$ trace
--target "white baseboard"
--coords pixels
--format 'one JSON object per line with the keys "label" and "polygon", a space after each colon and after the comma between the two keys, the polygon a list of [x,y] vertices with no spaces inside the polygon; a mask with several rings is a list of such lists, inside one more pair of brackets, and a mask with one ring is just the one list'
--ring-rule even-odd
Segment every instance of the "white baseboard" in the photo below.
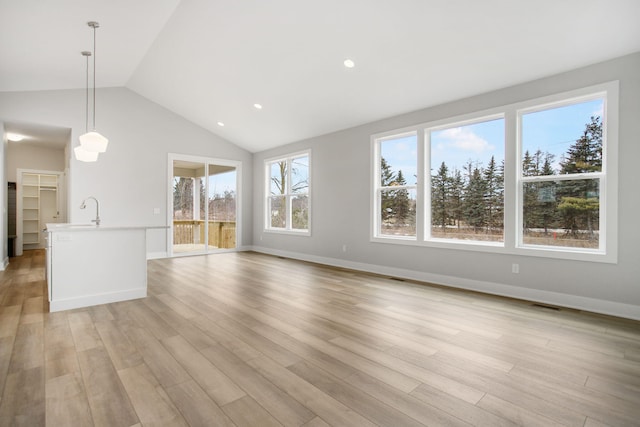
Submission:
{"label": "white baseboard", "polygon": [[324,257],[257,246],[253,246],[252,251],[321,264],[389,276],[431,283],[448,287],[457,288],[553,305],[636,320],[640,320],[640,306],[579,296],[483,281],[474,280],[445,275],[441,275],[418,271],[350,261],[334,258]]}
{"label": "white baseboard", "polygon": [[147,297],[147,290],[145,286],[144,288],[139,288],[115,292],[84,296],[50,301],[50,312],[54,312],[104,304],[129,300],[143,298]]}
{"label": "white baseboard", "polygon": [[168,253],[166,252],[147,252],[146,257],[147,260],[157,259],[166,258],[168,257]]}
{"label": "white baseboard", "polygon": [[5,257],[3,261],[0,266],[0,271],[3,271],[8,267],[9,263],[9,257]]}

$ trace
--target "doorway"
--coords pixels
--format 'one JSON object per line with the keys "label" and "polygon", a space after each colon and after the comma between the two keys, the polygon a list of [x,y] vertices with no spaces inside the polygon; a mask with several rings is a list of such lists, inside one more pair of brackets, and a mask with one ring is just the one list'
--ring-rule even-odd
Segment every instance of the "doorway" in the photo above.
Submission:
{"label": "doorway", "polygon": [[17,169],[18,181],[16,199],[16,242],[15,255],[20,256],[24,250],[43,248],[45,243],[43,230],[47,223],[56,223],[64,220],[61,210],[61,199],[63,180],[63,172],[38,170]]}
{"label": "doorway", "polygon": [[169,190],[170,210],[170,256],[202,254],[236,249],[239,236],[240,211],[238,189],[240,185],[240,162],[180,155],[169,155],[169,162],[171,181]]}

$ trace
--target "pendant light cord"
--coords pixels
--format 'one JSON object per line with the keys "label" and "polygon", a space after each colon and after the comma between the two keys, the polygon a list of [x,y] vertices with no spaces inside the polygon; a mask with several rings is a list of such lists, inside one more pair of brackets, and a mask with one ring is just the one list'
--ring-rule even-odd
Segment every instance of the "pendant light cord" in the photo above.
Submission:
{"label": "pendant light cord", "polygon": [[82,51],[81,53],[86,59],[86,75],[85,104],[85,132],[88,132],[89,118],[89,56],[91,56],[91,52],[87,51]]}
{"label": "pendant light cord", "polygon": [[93,129],[95,132],[96,128],[95,120],[96,114],[96,29],[98,26],[97,22],[92,25],[93,29],[93,36],[94,41],[93,52],[93,91]]}

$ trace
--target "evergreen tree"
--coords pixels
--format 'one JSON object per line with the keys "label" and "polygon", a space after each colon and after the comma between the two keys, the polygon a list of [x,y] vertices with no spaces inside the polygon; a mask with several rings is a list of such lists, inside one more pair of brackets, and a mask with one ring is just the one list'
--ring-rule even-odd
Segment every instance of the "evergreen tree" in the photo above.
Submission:
{"label": "evergreen tree", "polygon": [[[547,181],[539,183],[538,208],[539,212],[538,217],[540,224],[536,226],[544,228],[545,235],[548,234],[548,228],[556,226],[556,212],[555,208],[556,202],[556,183]],[[555,171],[552,166],[554,155],[549,153],[545,153],[543,165],[541,171],[541,175],[546,176],[554,175]]]}
{"label": "evergreen tree", "polygon": [[449,210],[451,217],[457,225],[458,229],[460,229],[463,217],[464,209],[464,191],[465,183],[461,172],[456,168],[450,178],[450,185]]}
{"label": "evergreen tree", "polygon": [[477,232],[486,225],[486,214],[484,200],[484,196],[486,192],[486,185],[479,167],[473,167],[470,161],[467,167],[468,173],[468,180],[465,192],[464,205],[464,214],[466,222],[471,226],[474,227],[474,231]]}
{"label": "evergreen tree", "polygon": [[585,124],[585,129],[582,136],[568,149],[567,155],[560,165],[562,174],[571,174],[580,173],[597,172],[602,169],[602,122],[599,116],[592,116],[590,123]]}
{"label": "evergreen tree", "polygon": [[[384,190],[381,193],[381,219],[383,223],[387,221],[393,216],[394,191]],[[381,186],[386,187],[391,186],[395,180],[394,173],[384,157],[381,157]]]}
{"label": "evergreen tree", "polygon": [[484,186],[485,191],[484,198],[486,214],[486,223],[489,229],[501,227],[502,223],[503,210],[502,207],[503,181],[496,164],[494,156],[492,156],[487,167],[483,172]]}
{"label": "evergreen tree", "polygon": [[449,202],[450,178],[448,174],[448,169],[444,161],[442,163],[436,174],[432,176],[431,182],[432,216],[432,225],[439,225],[445,232],[449,216],[447,209]]}
{"label": "evergreen tree", "polygon": [[[578,230],[587,228],[589,235],[593,234],[599,208],[598,187],[599,181],[595,179],[577,179],[563,182],[557,187],[561,202],[557,209],[562,213],[564,220],[564,227],[572,234],[577,234]],[[602,122],[599,116],[592,116],[590,122],[586,124],[582,136],[575,143],[570,146],[564,159],[560,164],[561,168],[560,174],[572,174],[598,172],[602,170]]]}
{"label": "evergreen tree", "polygon": [[[396,221],[396,225],[406,225],[407,220],[410,219],[411,213],[411,205],[408,190],[404,189],[399,189],[395,191],[393,203],[393,209]],[[398,186],[406,186],[406,181],[402,173],[402,170],[399,170],[394,184]]]}

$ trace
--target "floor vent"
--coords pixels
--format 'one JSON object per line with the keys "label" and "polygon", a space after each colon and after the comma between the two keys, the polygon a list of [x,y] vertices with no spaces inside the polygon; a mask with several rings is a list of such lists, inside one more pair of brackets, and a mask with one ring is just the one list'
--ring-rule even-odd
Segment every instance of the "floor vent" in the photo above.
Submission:
{"label": "floor vent", "polygon": [[531,305],[534,307],[550,310],[555,311],[560,311],[560,308],[543,304],[537,303],[535,303]]}

